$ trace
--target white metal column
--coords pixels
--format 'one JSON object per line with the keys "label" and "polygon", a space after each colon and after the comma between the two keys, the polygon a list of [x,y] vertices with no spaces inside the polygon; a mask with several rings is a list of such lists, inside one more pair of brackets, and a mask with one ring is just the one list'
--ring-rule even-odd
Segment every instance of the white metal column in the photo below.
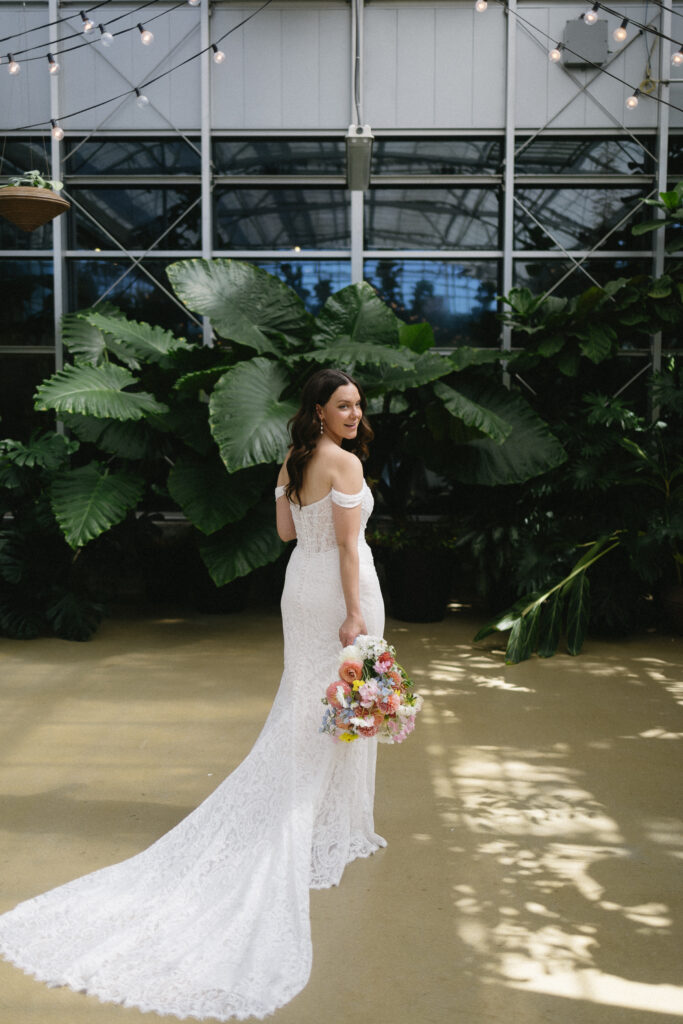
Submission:
{"label": "white metal column", "polygon": [[[66,283],[65,268],[66,230],[67,224],[64,216],[58,216],[53,221],[53,307],[55,350],[55,368],[59,371],[63,366],[63,351],[61,322],[66,306],[65,287]],[[57,181],[62,178],[62,163],[61,159],[62,143],[52,137],[50,151],[51,161],[50,176]],[[60,75],[50,75],[50,117],[58,122],[60,106]],[[50,22],[49,37],[51,47],[58,48],[59,26],[55,23],[59,17],[58,0],[49,0],[48,13]],[[68,216],[75,215],[72,211]]]}
{"label": "white metal column", "polygon": [[[657,162],[657,192],[667,191],[669,134],[669,108],[665,102],[657,104],[658,115]],[[661,39],[659,47],[659,80],[660,98],[668,102],[670,93],[670,47]],[[661,277],[664,271],[666,237],[664,228],[655,233],[654,270],[655,277]],[[652,368],[655,373],[661,371],[662,355],[662,336],[661,331],[651,336],[651,356]],[[672,20],[670,0],[662,0],[661,19],[661,32],[667,36],[671,36]],[[656,409],[652,413],[656,415]]]}
{"label": "white metal column", "polygon": [[[211,90],[211,53],[210,48],[211,18],[209,1],[205,0],[201,7],[200,32],[200,44],[203,51],[200,60],[201,98],[200,130],[201,140],[201,224],[202,256],[207,259],[211,258],[213,251],[212,178],[212,141],[211,137],[212,117]],[[209,317],[202,317],[204,345],[212,345],[212,331]]]}
{"label": "white metal column", "polygon": [[[363,124],[362,98],[363,92],[363,28],[364,0],[351,0],[351,79],[350,102],[350,123]],[[364,273],[363,251],[364,247],[364,195],[362,191],[354,190],[350,193],[351,270],[351,282],[355,284],[362,282]]]}
{"label": "white metal column", "polygon": [[[504,154],[503,193],[504,206],[503,219],[503,269],[502,292],[507,295],[513,285],[514,209],[515,136],[516,78],[516,39],[517,25],[516,10],[517,4],[516,0],[508,0],[506,7],[506,99]],[[511,348],[511,328],[507,325],[503,327],[501,345],[502,349],[508,352]],[[509,386],[509,375],[504,371],[504,382]]]}

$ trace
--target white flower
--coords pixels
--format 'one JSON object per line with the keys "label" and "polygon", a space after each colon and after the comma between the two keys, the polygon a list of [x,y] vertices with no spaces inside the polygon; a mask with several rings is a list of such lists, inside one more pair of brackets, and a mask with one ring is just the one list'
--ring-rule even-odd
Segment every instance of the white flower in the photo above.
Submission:
{"label": "white flower", "polygon": [[346,661],[362,662],[364,660],[364,656],[360,647],[355,644],[343,648],[340,657],[340,665]]}
{"label": "white flower", "polygon": [[362,728],[370,728],[374,726],[374,721],[371,717],[370,719],[364,718],[354,717],[350,719],[350,724]]}
{"label": "white flower", "polygon": [[415,698],[415,702],[414,707],[416,713],[421,711],[424,703],[424,699],[421,695],[417,694]]}
{"label": "white flower", "polygon": [[396,714],[400,717],[410,717],[414,716],[417,712],[417,708],[409,705],[402,705],[397,709]]}

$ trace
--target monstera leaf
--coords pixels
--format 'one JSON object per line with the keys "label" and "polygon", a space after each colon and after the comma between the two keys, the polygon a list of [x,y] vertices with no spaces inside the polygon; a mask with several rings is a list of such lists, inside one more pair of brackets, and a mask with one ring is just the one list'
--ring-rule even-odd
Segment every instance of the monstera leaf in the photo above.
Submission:
{"label": "monstera leaf", "polygon": [[166,411],[167,407],[155,399],[153,395],[143,392],[131,393],[123,390],[138,382],[130,370],[111,364],[104,364],[98,367],[85,365],[81,366],[67,365],[39,386],[35,395],[35,408],[40,411],[51,409],[57,412],[86,414],[98,418],[108,418],[120,420],[138,420],[148,413],[161,413]]}
{"label": "monstera leaf", "polygon": [[[108,360],[108,352],[112,352],[120,359],[132,368],[137,368],[138,364],[134,357],[114,347],[100,328],[88,320],[89,309],[84,311],[65,314],[62,318],[62,338],[65,346],[71,353],[76,364],[88,364],[96,366]],[[110,320],[123,318],[123,314],[114,305],[102,304],[98,309],[99,313],[105,316]]]}
{"label": "monstera leaf", "polygon": [[312,341],[315,347],[335,346],[342,341],[369,343],[378,346],[397,346],[399,341],[399,320],[368,283],[364,282],[351,285],[337,292],[328,298],[316,320]]}
{"label": "monstera leaf", "polygon": [[107,346],[111,345],[116,353],[120,352],[148,363],[161,363],[172,353],[179,350],[188,350],[193,347],[185,339],[177,338],[169,331],[159,326],[127,319],[121,316],[106,316],[95,310],[80,314],[91,327],[104,333]]}
{"label": "monstera leaf", "polygon": [[51,492],[52,509],[67,542],[73,548],[81,547],[125,518],[129,510],[137,505],[143,493],[144,483],[142,479],[126,473],[110,473],[94,462],[77,469],[58,475],[52,483]]}
{"label": "monstera leaf", "polygon": [[283,551],[285,546],[278,536],[274,524],[274,512],[272,502],[267,505],[260,506],[241,521],[201,540],[199,546],[201,556],[212,578],[217,586],[221,586],[239,577],[248,575],[253,570],[276,560]]}
{"label": "monstera leaf", "polygon": [[242,518],[245,514],[261,497],[265,481],[263,467],[255,467],[230,475],[220,460],[216,459],[201,461],[178,460],[169,475],[167,483],[169,492],[193,525],[203,533],[209,535]]}
{"label": "monstera leaf", "polygon": [[230,472],[258,464],[282,460],[288,448],[287,422],[297,410],[297,404],[290,400],[281,401],[280,397],[288,382],[287,372],[281,365],[269,359],[259,357],[239,364],[224,374],[215,387],[210,400],[210,428],[224,462]]}
{"label": "monstera leaf", "polygon": [[191,310],[208,317],[216,333],[221,337],[253,349],[258,353],[279,353],[282,343],[278,335],[294,335],[303,339],[310,335],[312,317],[307,312],[300,298],[282,282],[262,269],[246,263],[225,259],[191,259],[177,262],[167,268],[167,275],[176,294]]}

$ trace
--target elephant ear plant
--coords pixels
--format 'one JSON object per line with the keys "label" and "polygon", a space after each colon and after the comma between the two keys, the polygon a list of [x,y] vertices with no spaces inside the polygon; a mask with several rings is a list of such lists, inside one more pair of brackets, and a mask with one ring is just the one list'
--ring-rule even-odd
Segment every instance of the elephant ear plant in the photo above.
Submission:
{"label": "elephant ear plant", "polygon": [[[481,391],[459,394],[452,380],[459,367],[454,360],[430,351],[433,339],[428,324],[404,326],[368,284],[352,285],[329,297],[316,319],[309,314],[294,290],[259,268],[238,261],[192,259],[168,267],[170,284],[189,309],[209,318],[215,338],[210,346],[195,344],[153,325],[131,321],[113,307],[97,307],[66,316],[63,339],[73,361],[44,382],[36,391],[36,409],[54,412],[80,446],[46,485],[47,507],[74,556],[97,538],[146,510],[179,511],[190,521],[197,548],[213,582],[219,587],[277,559],[284,549],[274,527],[272,491],[278,462],[285,456],[288,443],[287,423],[297,407],[301,385],[316,366],[332,364],[355,371],[375,406],[383,411],[389,429],[411,397],[426,387],[453,431],[460,422],[469,440],[501,444],[515,426],[507,416],[513,405]],[[563,458],[558,446],[538,453],[533,468],[538,472]]]}

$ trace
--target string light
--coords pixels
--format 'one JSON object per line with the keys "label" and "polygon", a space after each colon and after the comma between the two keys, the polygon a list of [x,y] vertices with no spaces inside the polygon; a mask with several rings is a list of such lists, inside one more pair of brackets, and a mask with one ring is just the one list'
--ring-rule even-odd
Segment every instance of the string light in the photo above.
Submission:
{"label": "string light", "polygon": [[475,5],[475,10],[480,13],[485,11],[488,6],[487,0],[476,0]]}
{"label": "string light", "polygon": [[583,15],[583,19],[586,24],[592,25],[596,23],[598,19],[599,3],[594,3],[590,11]]}
{"label": "string light", "polygon": [[142,24],[138,23],[137,26],[140,33],[141,41],[143,45],[149,45],[153,42],[154,38],[153,33],[149,30],[144,28]]}
{"label": "string light", "polygon": [[109,47],[113,44],[114,40],[113,34],[108,31],[104,25],[99,24],[98,28],[99,28],[101,34],[100,41],[104,47]]}
{"label": "string light", "polygon": [[613,35],[614,40],[618,42],[622,42],[626,40],[628,34],[627,31],[628,19],[624,18],[621,23],[619,27],[614,30]]}
{"label": "string light", "polygon": [[626,107],[631,110],[635,109],[638,106],[640,91],[639,89],[635,89],[634,93],[626,99]]}
{"label": "string light", "polygon": [[146,95],[142,93],[139,88],[135,88],[136,100],[136,104],[138,108],[142,109],[148,105],[150,101]]}
{"label": "string light", "polygon": [[193,7],[196,7],[200,5],[201,0],[188,0],[189,5]]}
{"label": "string light", "polygon": [[560,41],[549,51],[548,57],[551,62],[556,63],[561,60],[561,52],[563,45]]}
{"label": "string light", "polygon": [[8,53],[7,57],[9,65],[8,69],[9,75],[15,75],[19,73],[21,67],[20,63],[13,58],[12,54]]}
{"label": "string light", "polygon": [[89,33],[95,28],[95,24],[90,18],[86,16],[85,12],[82,9],[79,13],[82,21],[82,31],[85,35]]}
{"label": "string light", "polygon": [[60,69],[60,64],[57,62],[52,54],[48,52],[47,57],[49,64],[49,73],[53,75],[58,73]]}
{"label": "string light", "polygon": [[64,138],[64,131],[55,119],[51,119],[51,126],[52,124],[51,132],[52,136],[55,140],[60,141]]}
{"label": "string light", "polygon": [[225,54],[222,50],[218,49],[217,44],[211,44],[213,52],[213,61],[217,64],[222,64],[225,60]]}
{"label": "string light", "polygon": [[679,66],[683,65],[683,45],[682,47],[672,55],[671,61],[674,66]]}

